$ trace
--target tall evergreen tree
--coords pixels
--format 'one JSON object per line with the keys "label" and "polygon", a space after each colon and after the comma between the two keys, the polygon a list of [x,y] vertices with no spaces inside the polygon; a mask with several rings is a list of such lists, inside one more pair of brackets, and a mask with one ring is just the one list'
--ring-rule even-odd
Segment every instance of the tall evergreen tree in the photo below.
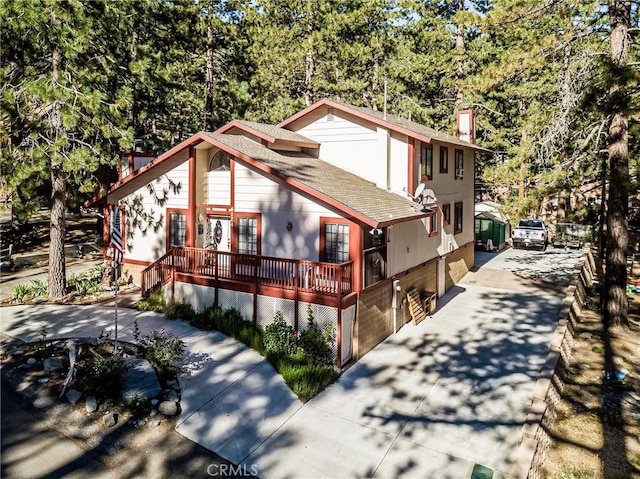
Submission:
{"label": "tall evergreen tree", "polygon": [[609,41],[610,63],[610,83],[608,107],[610,117],[608,153],[609,163],[609,186],[607,206],[606,255],[604,298],[604,322],[607,332],[628,327],[627,266],[628,232],[628,205],[630,192],[628,134],[629,108],[630,104],[628,86],[633,75],[628,64],[630,36],[629,31],[631,19],[631,0],[610,0],[608,6],[610,24]]}
{"label": "tall evergreen tree", "polygon": [[110,81],[116,73],[117,61],[110,54],[109,35],[105,34],[106,26],[113,21],[111,4],[95,3],[47,1],[39,2],[3,0],[0,5],[3,65],[2,69],[3,85],[2,89],[3,173],[7,176],[10,190],[21,189],[25,181],[32,184],[50,184],[51,225],[49,259],[49,297],[60,297],[66,293],[65,257],[64,252],[68,191],[93,192],[96,186],[94,174],[101,163],[112,163],[121,140],[127,142],[127,132],[122,129],[123,119],[120,113],[126,108],[127,93],[113,90]]}

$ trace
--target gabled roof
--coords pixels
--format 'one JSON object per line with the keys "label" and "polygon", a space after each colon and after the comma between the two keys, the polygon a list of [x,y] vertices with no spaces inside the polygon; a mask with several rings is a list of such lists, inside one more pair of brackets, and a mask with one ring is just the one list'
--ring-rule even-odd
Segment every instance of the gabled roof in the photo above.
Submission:
{"label": "gabled roof", "polygon": [[264,140],[274,144],[281,142],[294,146],[312,148],[319,148],[319,143],[309,139],[295,132],[277,126],[255,122],[242,120],[234,120],[220,128],[214,132],[219,134],[226,133],[236,127],[241,130],[254,135]]}
{"label": "gabled roof", "polygon": [[[206,142],[231,154],[240,162],[258,170],[278,181],[283,182],[296,191],[371,227],[383,227],[388,225],[425,217],[433,213],[429,211],[423,211],[412,201],[397,194],[381,189],[374,184],[358,176],[319,159],[300,152],[271,150],[241,135],[200,132],[176,146],[133,174],[117,183],[108,192],[105,198],[116,201],[130,193],[123,193],[132,187],[141,187],[174,166],[170,159],[185,148]],[[93,203],[106,199],[103,197],[96,199]]]}
{"label": "gabled roof", "polygon": [[373,110],[368,108],[358,107],[327,99],[323,99],[310,106],[278,124],[279,127],[284,128],[315,110],[322,107],[331,107],[337,110],[349,113],[355,116],[372,122],[381,126],[427,143],[435,140],[440,142],[447,143],[485,153],[492,153],[492,151],[473,143],[468,142],[454,136],[397,116],[387,114],[386,118],[383,112]]}
{"label": "gabled roof", "polygon": [[300,152],[276,151],[265,148],[246,138],[238,135],[223,135],[215,133],[203,133],[215,144],[225,149],[242,161],[284,182],[298,191],[314,198],[372,227],[382,227],[392,224],[428,216],[432,212],[423,212],[410,200],[394,193],[381,189],[371,182],[331,164]]}

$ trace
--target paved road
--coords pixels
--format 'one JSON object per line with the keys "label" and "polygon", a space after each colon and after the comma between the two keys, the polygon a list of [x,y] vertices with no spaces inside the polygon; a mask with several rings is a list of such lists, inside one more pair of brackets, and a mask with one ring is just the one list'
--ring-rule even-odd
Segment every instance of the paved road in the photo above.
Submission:
{"label": "paved road", "polygon": [[2,459],[1,474],[3,478],[33,478],[44,477],[53,478],[84,479],[89,477],[99,479],[114,479],[119,477],[74,441],[49,428],[44,422],[30,413],[28,409],[3,387],[1,391],[1,451]]}

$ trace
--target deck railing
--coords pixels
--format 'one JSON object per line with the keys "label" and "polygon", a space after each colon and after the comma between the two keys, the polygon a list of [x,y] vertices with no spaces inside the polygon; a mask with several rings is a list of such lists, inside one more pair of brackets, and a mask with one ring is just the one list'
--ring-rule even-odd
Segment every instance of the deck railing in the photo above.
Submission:
{"label": "deck railing", "polygon": [[198,248],[182,247],[173,247],[170,252],[142,271],[142,293],[144,297],[153,289],[170,280],[173,273],[186,273],[201,277],[209,277],[221,280],[249,282],[258,286],[343,297],[353,292],[353,261],[337,264],[280,258],[218,251]]}

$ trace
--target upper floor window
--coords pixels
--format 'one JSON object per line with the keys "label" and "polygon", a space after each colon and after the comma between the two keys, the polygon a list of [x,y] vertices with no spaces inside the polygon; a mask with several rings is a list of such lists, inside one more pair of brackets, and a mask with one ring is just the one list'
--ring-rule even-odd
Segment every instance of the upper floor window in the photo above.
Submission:
{"label": "upper floor window", "polygon": [[349,225],[342,223],[325,223],[325,229],[324,233],[325,237],[324,246],[324,261],[331,263],[341,263],[349,261]]}
{"label": "upper floor window", "polygon": [[211,159],[209,163],[209,171],[229,171],[230,169],[231,158],[232,158],[230,154],[220,149]]}
{"label": "upper floor window", "polygon": [[456,149],[455,152],[455,170],[454,177],[456,178],[460,178],[460,179],[464,177],[464,154],[463,150],[460,150]]}
{"label": "upper floor window", "polygon": [[464,203],[460,202],[455,203],[454,222],[454,234],[462,233],[463,228],[463,204]]}
{"label": "upper floor window", "polygon": [[425,144],[422,146],[421,159],[421,180],[432,180],[433,176],[433,149],[431,145]]}
{"label": "upper floor window", "polygon": [[451,209],[450,204],[445,204],[447,205],[443,205],[442,209],[443,219],[443,225],[446,226],[450,224],[451,222]]}
{"label": "upper floor window", "polygon": [[448,148],[444,147],[440,147],[440,173],[447,173],[448,171]]}

